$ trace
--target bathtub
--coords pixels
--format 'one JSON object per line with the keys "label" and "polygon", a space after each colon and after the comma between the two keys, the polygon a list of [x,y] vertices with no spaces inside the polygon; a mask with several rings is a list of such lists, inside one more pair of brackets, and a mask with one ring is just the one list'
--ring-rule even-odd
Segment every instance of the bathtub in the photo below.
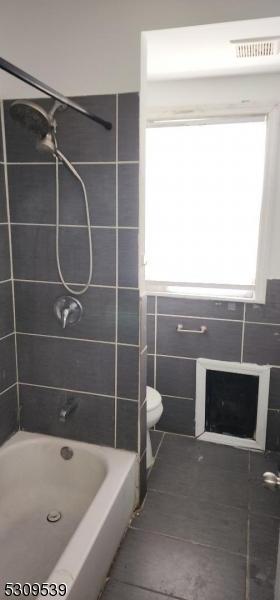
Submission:
{"label": "bathtub", "polygon": [[[137,501],[138,468],[136,455],[132,453],[44,435],[18,432],[1,447],[0,454],[0,569],[1,600],[5,598],[5,583],[47,584],[42,595],[37,595],[38,599],[63,597],[69,600],[96,600],[105,580],[109,568]],[[52,595],[55,588],[49,589],[50,584],[67,584],[66,595]],[[25,585],[25,595],[32,599],[32,594]]]}

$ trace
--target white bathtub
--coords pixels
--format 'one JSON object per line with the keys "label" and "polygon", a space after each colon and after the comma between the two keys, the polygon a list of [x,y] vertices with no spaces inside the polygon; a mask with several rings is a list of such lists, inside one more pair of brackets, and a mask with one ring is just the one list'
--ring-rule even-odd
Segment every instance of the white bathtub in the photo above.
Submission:
{"label": "white bathtub", "polygon": [[[4,589],[5,583],[65,583],[67,587],[66,600],[95,600],[98,596],[113,558],[137,501],[137,490],[138,470],[136,455],[132,453],[44,435],[19,432],[0,448],[0,567],[1,599],[5,598]],[[65,445],[73,449],[73,456],[69,461],[62,458],[60,451]],[[61,518],[56,522],[48,522],[47,515],[54,511],[61,513]],[[40,595],[36,597],[60,598],[60,596]]]}

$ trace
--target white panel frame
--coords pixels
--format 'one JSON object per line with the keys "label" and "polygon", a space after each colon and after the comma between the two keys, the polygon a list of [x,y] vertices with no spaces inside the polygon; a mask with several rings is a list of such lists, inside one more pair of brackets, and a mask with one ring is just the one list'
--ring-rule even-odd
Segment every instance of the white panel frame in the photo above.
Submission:
{"label": "white panel frame", "polygon": [[[196,383],[195,434],[200,440],[223,444],[243,448],[249,448],[257,450],[264,450],[266,441],[267,416],[270,374],[270,367],[267,365],[262,366],[257,364],[230,362],[199,358],[196,365]],[[256,432],[256,439],[244,438],[205,431],[205,403],[206,381],[206,370],[213,370],[259,376],[259,385]]]}

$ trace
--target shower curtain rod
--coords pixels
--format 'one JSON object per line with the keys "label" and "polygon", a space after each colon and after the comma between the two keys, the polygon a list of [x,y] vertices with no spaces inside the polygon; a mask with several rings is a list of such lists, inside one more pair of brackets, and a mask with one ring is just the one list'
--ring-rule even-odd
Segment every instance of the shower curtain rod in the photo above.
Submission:
{"label": "shower curtain rod", "polygon": [[97,123],[101,125],[108,130],[112,129],[112,123],[105,120],[92,113],[91,113],[74,101],[66,97],[59,92],[55,90],[39,80],[30,75],[16,66],[10,63],[4,59],[0,57],[0,69],[5,71],[28,84],[44,93],[63,104],[84,115]]}

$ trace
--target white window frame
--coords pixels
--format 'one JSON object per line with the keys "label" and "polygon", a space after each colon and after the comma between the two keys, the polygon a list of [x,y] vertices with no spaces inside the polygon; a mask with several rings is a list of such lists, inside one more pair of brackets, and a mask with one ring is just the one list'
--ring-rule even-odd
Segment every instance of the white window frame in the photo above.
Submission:
{"label": "white window frame", "polygon": [[[240,301],[248,303],[265,303],[266,285],[269,271],[270,249],[270,244],[273,226],[274,204],[277,193],[279,178],[277,174],[277,166],[279,158],[280,118],[280,109],[278,105],[271,107],[261,106],[261,109],[249,112],[237,108],[230,111],[220,109],[219,113],[198,115],[188,121],[193,123],[199,120],[205,123],[238,121],[239,119],[248,121],[260,116],[265,118],[267,123],[264,172],[262,200],[256,270],[256,278],[255,285],[251,286],[252,296],[245,295],[244,289],[248,290],[250,286],[230,286],[215,284],[201,284],[165,282],[146,280],[144,275],[144,293],[164,296],[193,298],[214,299],[233,301]],[[185,119],[164,116],[157,119],[153,114],[153,119],[146,119],[145,127],[156,126],[165,126],[184,123]],[[144,186],[144,181],[142,181],[142,190],[143,202],[145,207]],[[145,256],[143,256],[141,267],[145,266]],[[141,142],[144,143],[145,134]]]}

